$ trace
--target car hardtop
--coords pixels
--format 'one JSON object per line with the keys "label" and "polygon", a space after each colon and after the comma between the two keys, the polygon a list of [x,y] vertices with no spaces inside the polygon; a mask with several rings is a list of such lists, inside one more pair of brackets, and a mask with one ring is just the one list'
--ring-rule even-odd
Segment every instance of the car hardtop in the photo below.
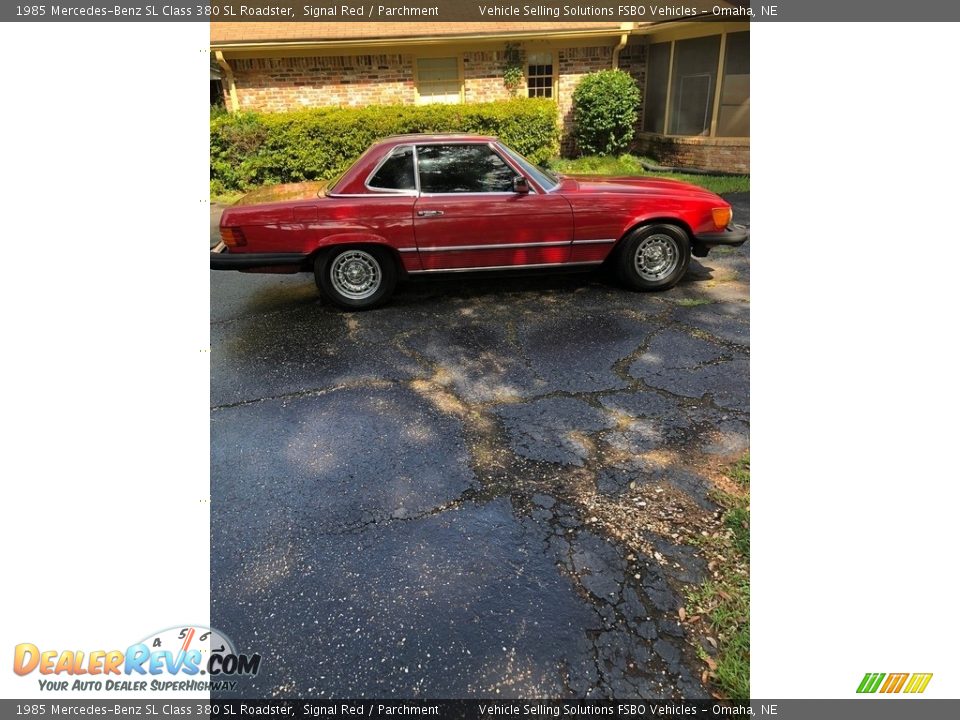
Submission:
{"label": "car hardtop", "polygon": [[500,142],[496,136],[458,133],[434,133],[432,134],[407,134],[390,136],[374,143],[327,191],[327,195],[343,197],[350,196],[383,197],[382,194],[371,192],[365,185],[366,180],[379,163],[397,147],[421,144],[469,144],[484,145]]}
{"label": "car hardtop", "polygon": [[376,147],[396,146],[410,144],[424,144],[449,143],[466,144],[471,143],[484,144],[500,142],[496,136],[456,133],[436,133],[432,134],[420,133],[409,133],[389,136],[377,143]]}

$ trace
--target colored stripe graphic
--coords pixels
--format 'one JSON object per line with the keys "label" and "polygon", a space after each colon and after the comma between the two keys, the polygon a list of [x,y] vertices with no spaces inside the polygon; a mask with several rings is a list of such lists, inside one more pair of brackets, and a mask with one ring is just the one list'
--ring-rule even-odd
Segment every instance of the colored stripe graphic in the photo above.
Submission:
{"label": "colored stripe graphic", "polygon": [[866,673],[857,690],[857,693],[872,693],[876,692],[885,676],[885,673]]}
{"label": "colored stripe graphic", "polygon": [[904,691],[906,693],[923,693],[932,678],[932,673],[917,673],[913,674]]}
{"label": "colored stripe graphic", "polygon": [[899,693],[904,684],[909,676],[909,673],[891,673],[887,678],[880,690],[881,693]]}
{"label": "colored stripe graphic", "polygon": [[879,692],[885,694],[907,693],[912,694],[923,693],[932,678],[933,673],[892,673],[888,675],[881,673],[871,673],[867,672],[855,692],[862,694],[869,694]]}

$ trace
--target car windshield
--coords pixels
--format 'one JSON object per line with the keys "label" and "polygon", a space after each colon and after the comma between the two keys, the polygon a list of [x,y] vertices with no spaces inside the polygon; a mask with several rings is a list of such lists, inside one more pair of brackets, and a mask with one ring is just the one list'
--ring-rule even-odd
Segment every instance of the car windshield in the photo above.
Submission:
{"label": "car windshield", "polygon": [[500,143],[499,147],[535,181],[546,191],[550,191],[559,184],[559,179],[557,176],[543,168],[534,164],[515,151]]}

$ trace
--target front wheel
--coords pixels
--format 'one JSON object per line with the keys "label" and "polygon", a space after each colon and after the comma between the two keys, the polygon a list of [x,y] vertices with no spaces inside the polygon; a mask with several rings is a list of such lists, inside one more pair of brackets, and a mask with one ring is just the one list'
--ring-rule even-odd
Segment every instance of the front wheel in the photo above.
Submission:
{"label": "front wheel", "polygon": [[640,228],[634,231],[623,241],[617,263],[620,277],[625,284],[634,289],[644,291],[660,290],[672,287],[681,279],[688,269],[691,254],[689,237],[683,229],[674,225],[658,224]]}
{"label": "front wheel", "polygon": [[330,301],[342,308],[352,310],[364,310],[373,308],[385,301],[393,292],[397,278],[396,266],[388,252],[378,247],[360,248],[355,247],[334,250],[317,258],[314,265],[315,280],[319,288]]}

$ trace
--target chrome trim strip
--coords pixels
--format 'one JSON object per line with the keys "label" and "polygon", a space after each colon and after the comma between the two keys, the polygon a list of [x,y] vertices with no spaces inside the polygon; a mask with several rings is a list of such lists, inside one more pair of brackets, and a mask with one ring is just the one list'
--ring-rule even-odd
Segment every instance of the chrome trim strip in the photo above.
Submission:
{"label": "chrome trim strip", "polygon": [[459,273],[483,271],[519,269],[550,268],[555,268],[600,265],[604,261],[590,261],[588,262],[560,263],[532,264],[522,265],[487,266],[481,267],[451,268],[444,268],[421,270],[407,270],[408,274],[443,273]]}
{"label": "chrome trim strip", "polygon": [[411,198],[416,199],[418,194],[414,191],[395,191],[375,192],[364,193],[328,193],[324,197],[339,198],[365,198],[369,199],[390,198]]}
{"label": "chrome trim strip", "polygon": [[529,243],[516,243],[472,245],[436,246],[418,248],[422,252],[447,252],[456,251],[487,250],[542,247],[565,246],[571,245],[569,241],[550,241],[552,242]]}
{"label": "chrome trim strip", "polygon": [[519,193],[500,191],[493,191],[489,192],[464,192],[442,193],[421,193],[420,198],[443,197],[452,198],[459,197],[465,197],[478,196],[482,197],[497,196],[515,196]]}
{"label": "chrome trim strip", "polygon": [[408,248],[396,248],[397,251],[401,253],[417,252],[418,248],[414,247],[410,247]]}
{"label": "chrome trim strip", "polygon": [[415,177],[415,186],[417,195],[421,196],[421,186],[419,166],[419,156],[416,144],[414,142],[411,146],[413,150]]}
{"label": "chrome trim strip", "polygon": [[615,243],[618,240],[614,239],[601,239],[579,240],[574,240],[572,244],[575,245],[603,244]]}

